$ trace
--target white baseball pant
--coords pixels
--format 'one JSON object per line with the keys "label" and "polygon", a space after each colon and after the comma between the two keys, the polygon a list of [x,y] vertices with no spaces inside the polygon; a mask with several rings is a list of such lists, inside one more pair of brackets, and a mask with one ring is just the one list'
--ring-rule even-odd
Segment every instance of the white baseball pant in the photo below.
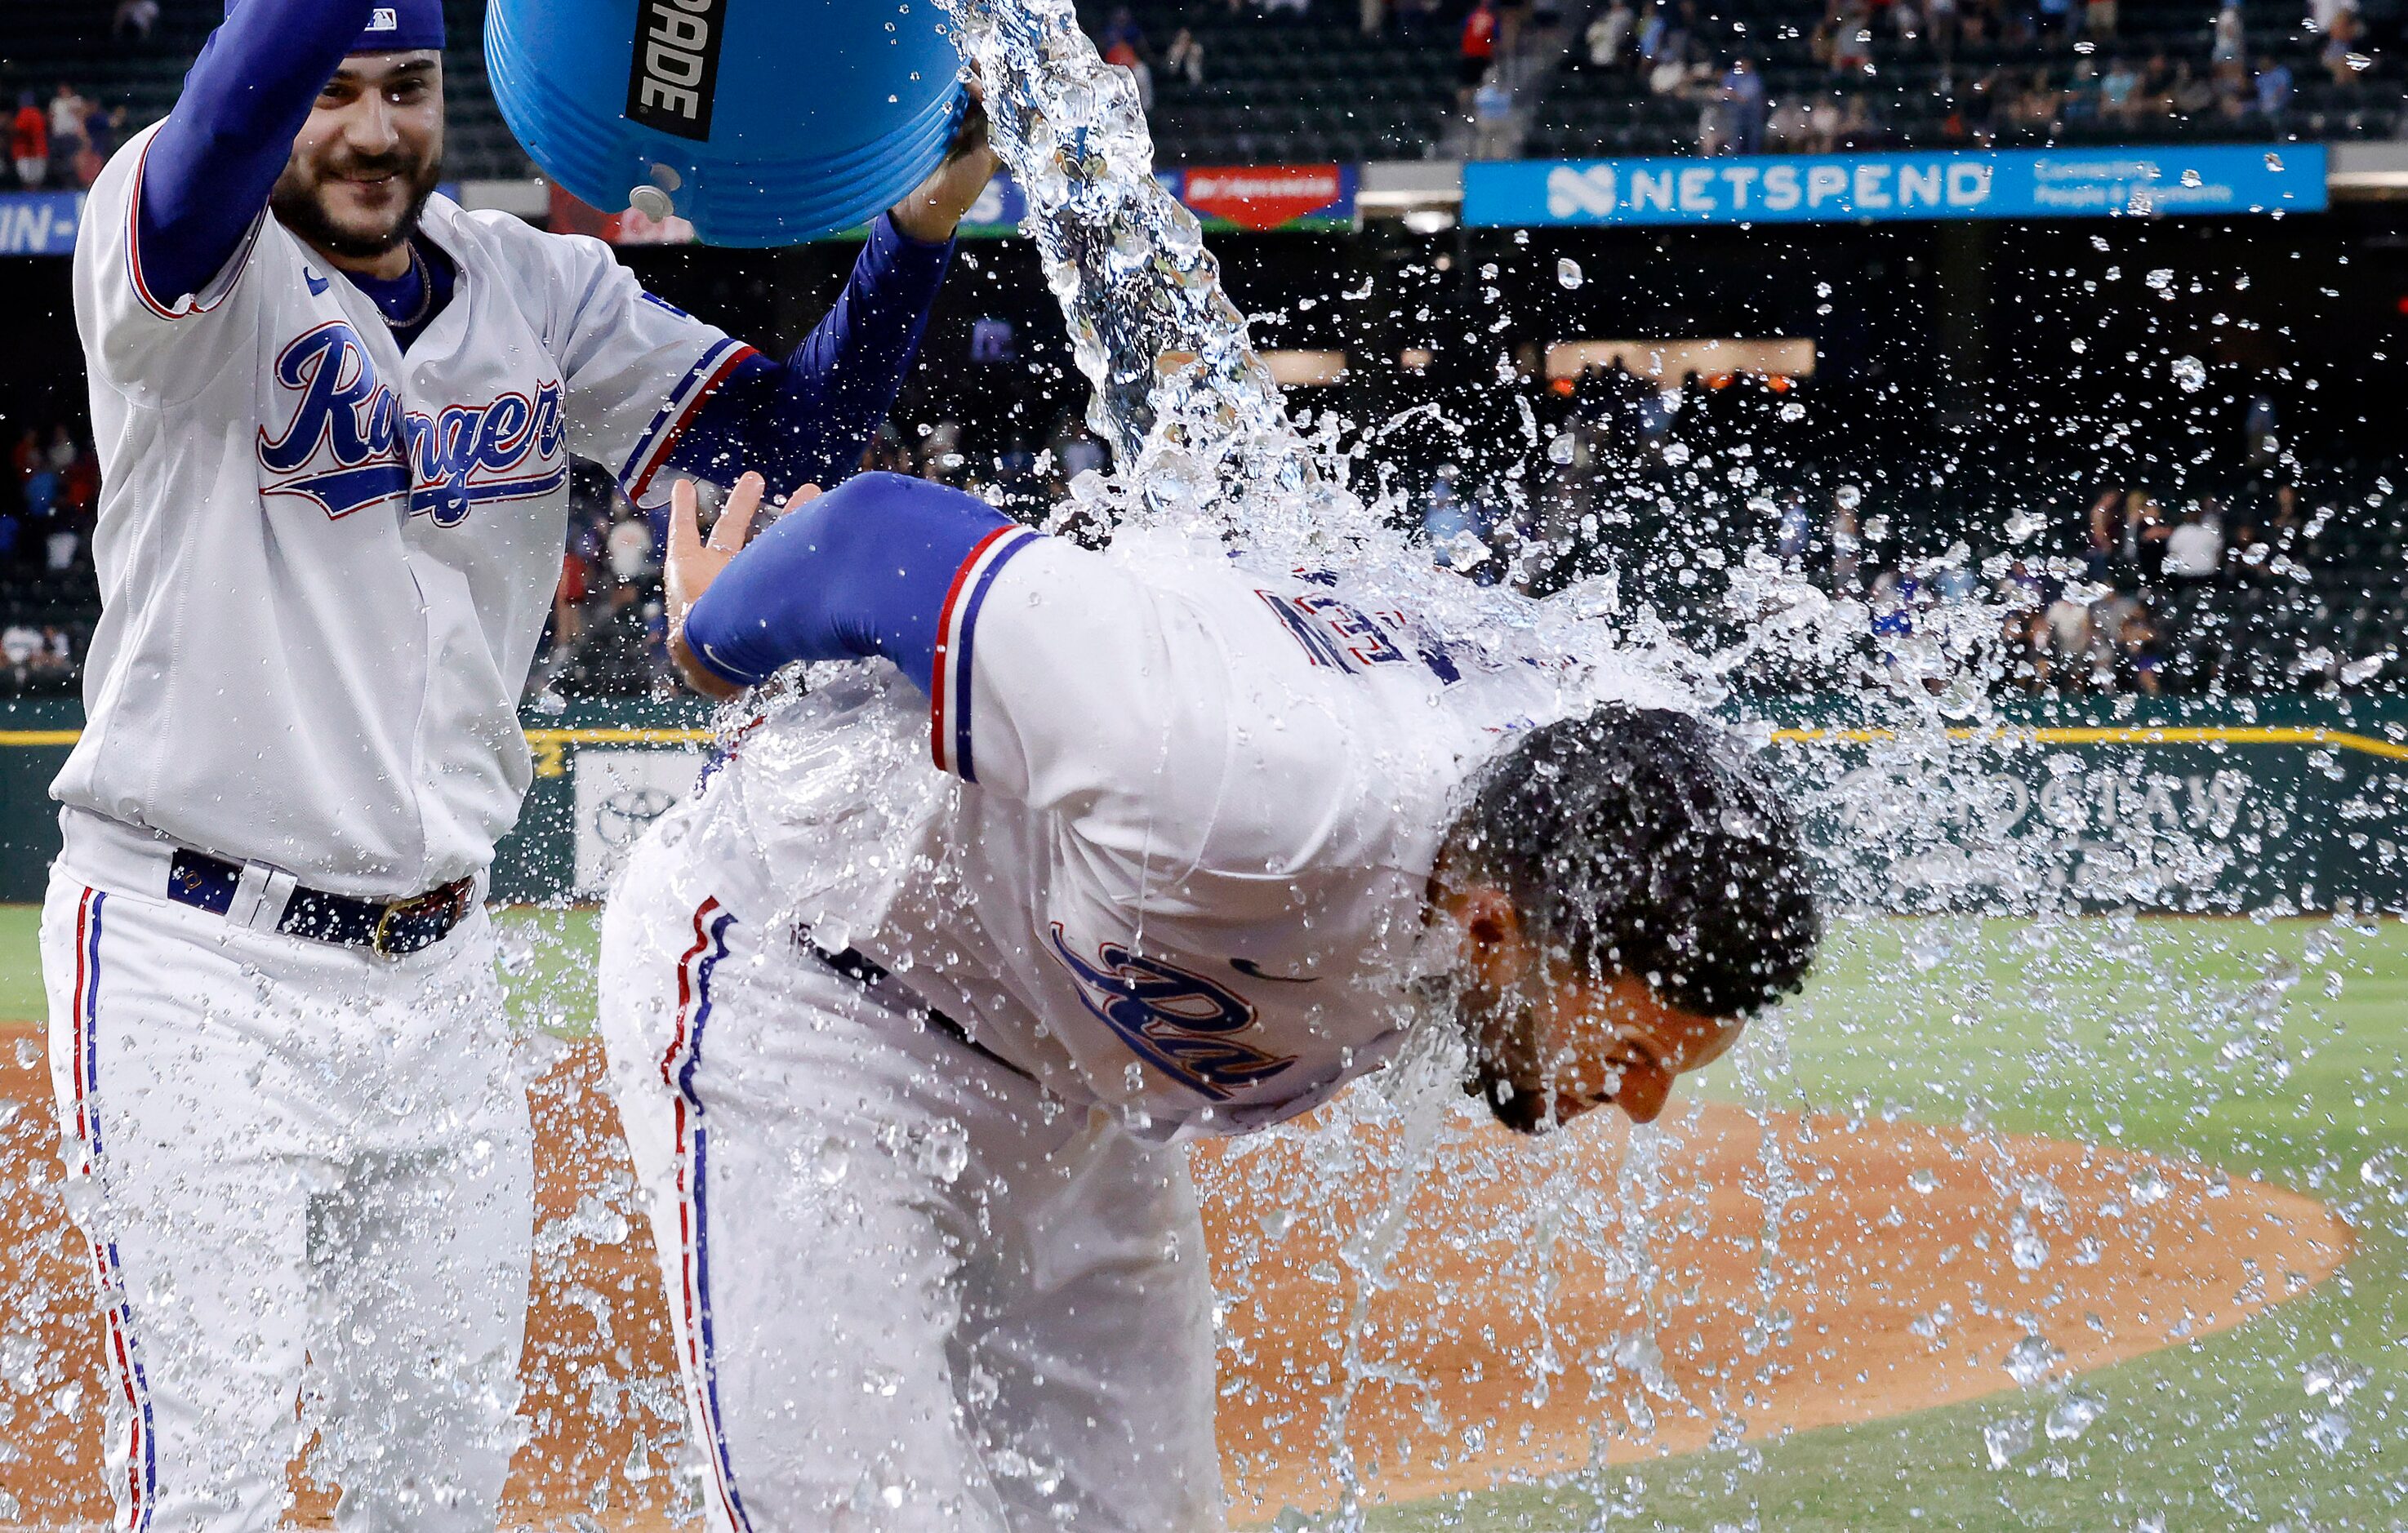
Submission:
{"label": "white baseball pant", "polygon": [[649,1204],[717,1533],[1214,1529],[1225,1525],[1213,1435],[1211,1299],[1197,1208],[1182,1147],[1147,1144],[922,1022],[906,996],[830,971],[791,924],[764,923],[658,832],[639,848],[605,910],[601,1008],[613,1091]]}
{"label": "white baseball pant", "polygon": [[343,1489],[336,1523],[347,1532],[489,1533],[520,1430],[517,1372],[529,1282],[532,1161],[528,1106],[511,1058],[488,921],[480,911],[431,949],[399,959],[250,928],[132,888],[99,885],[63,860],[51,875],[40,936],[50,1011],[50,1059],[64,1139],[68,1208],[92,1242],[101,1292],[109,1377],[106,1473],[122,1533],[248,1533],[276,1529],[288,1499],[287,1465],[314,1428],[317,1473]]}

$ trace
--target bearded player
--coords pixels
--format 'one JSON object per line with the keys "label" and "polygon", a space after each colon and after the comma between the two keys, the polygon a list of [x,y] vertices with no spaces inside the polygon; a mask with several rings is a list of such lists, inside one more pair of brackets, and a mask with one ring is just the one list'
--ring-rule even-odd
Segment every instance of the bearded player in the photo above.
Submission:
{"label": "bearded player", "polygon": [[650,1205],[721,1529],[1191,1529],[1221,1526],[1210,1285],[1182,1139],[1257,1129],[1305,1111],[1394,1056],[1414,1021],[1459,1034],[1469,1082],[1507,1125],[1536,1132],[1609,1102],[1641,1123],[1660,1112],[1676,1078],[1722,1053],[1750,1013],[1798,985],[1820,934],[1792,814],[1730,739],[1693,716],[1651,708],[1569,705],[1556,667],[1451,649],[1398,605],[1340,583],[1253,569],[1214,548],[1090,552],[1018,527],[966,494],[871,474],[800,506],[739,554],[760,482],[741,483],[706,546],[682,487],[672,518],[672,608],[698,589],[678,649],[697,685],[721,694],[764,682],[794,661],[859,660],[799,695],[767,694],[699,794],[654,826],[605,913],[601,1011],[615,1093]]}
{"label": "bearded player", "polygon": [[100,1267],[110,1370],[108,1477],[122,1528],[251,1530],[279,1524],[295,1443],[312,1428],[346,1527],[491,1530],[512,1448],[532,1219],[528,1111],[507,1037],[481,891],[494,842],[516,820],[532,768],[515,710],[559,576],[571,452],[601,462],[638,497],[666,467],[708,476],[731,454],[786,486],[850,470],[892,400],[946,263],[953,223],[987,179],[991,158],[974,145],[873,229],[838,308],[792,358],[778,363],[647,294],[598,241],[557,237],[435,195],[443,143],[441,0],[239,0],[195,64],[171,116],[119,152],[93,186],[76,255],[75,290],[105,483],[95,549],[105,609],[89,657],[86,730],[56,784],[64,835],[41,935],[71,1200]]}

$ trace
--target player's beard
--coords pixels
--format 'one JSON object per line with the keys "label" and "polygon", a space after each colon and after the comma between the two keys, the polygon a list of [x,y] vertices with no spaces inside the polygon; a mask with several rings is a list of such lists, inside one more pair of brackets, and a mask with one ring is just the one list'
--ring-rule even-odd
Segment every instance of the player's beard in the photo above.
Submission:
{"label": "player's beard", "polygon": [[[373,260],[399,248],[417,231],[425,204],[441,180],[442,156],[439,141],[423,158],[402,151],[369,157],[346,157],[316,165],[307,175],[289,165],[271,192],[270,207],[277,219],[307,244],[349,260]],[[323,186],[341,176],[389,174],[405,179],[409,196],[390,225],[382,230],[366,230],[336,222],[322,199]]]}
{"label": "player's beard", "polygon": [[1414,978],[1408,989],[1420,1014],[1453,1030],[1461,1041],[1463,1094],[1480,1097],[1498,1123],[1523,1135],[1541,1135],[1556,1126],[1552,1106],[1553,1095],[1540,1081],[1535,1056],[1536,1020],[1532,1005],[1517,996],[1495,996],[1458,973],[1439,973]]}

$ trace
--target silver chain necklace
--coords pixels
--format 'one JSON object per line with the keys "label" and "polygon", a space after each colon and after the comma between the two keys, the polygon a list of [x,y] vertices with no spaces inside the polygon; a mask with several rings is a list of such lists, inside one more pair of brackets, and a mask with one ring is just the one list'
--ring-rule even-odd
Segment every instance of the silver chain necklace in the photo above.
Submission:
{"label": "silver chain necklace", "polygon": [[400,320],[385,317],[389,328],[396,332],[415,328],[424,322],[431,308],[434,296],[432,276],[414,240],[408,244],[411,274],[419,278],[422,292],[418,307],[408,318]]}

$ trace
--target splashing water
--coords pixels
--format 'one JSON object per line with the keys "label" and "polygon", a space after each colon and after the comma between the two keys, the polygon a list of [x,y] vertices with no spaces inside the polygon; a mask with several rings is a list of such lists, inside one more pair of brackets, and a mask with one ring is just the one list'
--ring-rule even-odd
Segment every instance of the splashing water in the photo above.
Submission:
{"label": "splashing water", "polygon": [[1093,387],[1087,421],[1113,449],[1119,473],[1073,484],[1071,507],[1111,528],[1217,535],[1267,563],[1353,571],[1391,595],[1411,596],[1449,640],[1574,659],[1565,677],[1567,712],[1602,697],[1717,700],[1711,676],[1646,613],[1628,618],[1610,580],[1580,586],[1541,602],[1453,577],[1399,531],[1401,502],[1369,504],[1349,486],[1354,451],[1342,449],[1334,419],[1307,436],[1289,417],[1278,385],[1251,343],[1245,319],[1225,292],[1195,217],[1154,178],[1151,139],[1130,73],[1104,64],[1067,0],[947,0],[958,48],[983,81],[993,144],[1027,197],[1026,223],[1066,321],[1077,365]]}
{"label": "splashing water", "polygon": [[[2006,909],[2028,916],[2142,902],[2214,881],[2233,835],[2262,824],[2220,778],[2190,782],[2179,807],[2155,809],[2165,786],[2141,778],[2103,787],[2109,804],[2159,816],[2164,835],[2127,862],[2106,859],[2053,798],[2042,815],[1996,770],[1992,704],[2003,606],[1980,597],[1928,614],[1866,665],[1867,603],[1824,593],[1760,548],[1728,560],[1723,646],[1684,647],[1652,608],[1600,576],[1539,599],[1460,578],[1467,564],[1518,555],[1474,539],[1441,567],[1408,536],[1401,500],[1359,494],[1351,473],[1383,439],[1376,424],[1348,445],[1335,418],[1292,421],[1192,216],[1152,175],[1152,143],[1131,75],[1103,64],[1066,0],[946,0],[959,50],[983,80],[995,145],[1028,199],[1026,224],[1092,394],[1087,421],[1114,451],[1115,473],[1080,476],[1065,509],[1113,531],[1216,540],[1269,563],[1337,569],[1414,603],[1452,641],[1567,656],[1565,709],[1613,695],[1711,710],[1727,701],[1727,679],[1760,659],[1786,659],[1824,676],[1856,666],[1887,711],[1883,731],[1845,766],[1805,765],[1799,802],[1860,907],[1956,915],[1917,926],[1892,982],[1928,993],[1967,981],[1986,938],[1965,910]],[[1738,1362],[1723,1382],[1685,1386],[1671,1366],[1718,1311],[1674,1276],[1703,1229],[1704,1190],[1678,1186],[1676,1133],[1634,1134],[1618,1153],[1612,1183],[1579,1188],[1573,1160],[1556,1139],[1490,1157],[1474,1147],[1441,1060],[1412,1057],[1306,1128],[1292,1125],[1230,1147],[1197,1173],[1208,1193],[1263,1201],[1259,1244],[1224,1253],[1220,1301],[1226,1313],[1276,1293],[1283,1251],[1326,1252],[1306,1275],[1329,1288],[1322,1395],[1288,1429],[1308,1429],[1336,1481],[1334,1527],[1361,1526],[1369,1473],[1479,1454],[1507,1434],[1504,1412],[1451,1420],[1441,1407],[1453,1380],[1417,1362],[1382,1304],[1414,1268],[1412,1209],[1484,1180],[1512,1190],[1496,1215],[1536,1328],[1505,1368],[1527,1402],[1563,1394],[1555,1376],[1584,1371],[1597,1420],[1562,1468],[1602,1479],[1607,1438],[1647,1445],[1682,1419],[1712,1424],[1711,1446],[1753,1462],[1739,1405],[1802,1360],[1821,1254],[1790,1228],[1835,1175],[1821,1131],[1779,1114],[1799,1094],[1789,1075],[1786,1011],[1760,1019],[1738,1059],[1747,1108],[1762,1133],[1734,1178],[1762,1211],[1745,1243],[1754,1280],[1721,1302]],[[1974,1366],[2038,1396],[1979,1430],[1974,1457],[2005,1470],[2037,1445],[2075,1443],[2106,1410],[2105,1398],[2057,1371],[2068,1355],[2027,1317]],[[2035,1196],[2012,1151],[1995,1150],[1988,1247],[2005,1270],[2031,1283],[2098,1267],[2120,1232],[2075,1226],[2062,1196]],[[2230,1019],[2231,1047],[2197,1084],[2202,1104],[2281,1077],[2273,1031],[2286,986],[2263,995],[2176,988],[2163,1010]],[[2159,962],[2128,932],[2087,953],[2042,922],[2024,957],[2036,1010],[2062,1014],[2053,984],[2155,973]],[[2141,1221],[2162,1216],[2176,1187],[2152,1160],[2096,1176],[2090,1204]],[[1931,1167],[1964,1154],[1923,1142],[1898,1170],[1909,1208],[1879,1222],[1897,1230],[1952,1196]],[[1549,1317],[1563,1294],[1585,1282],[1621,1307],[1608,1340],[1557,1335]],[[1932,1357],[1976,1348],[1968,1323],[2006,1324],[1978,1295],[1912,1327]],[[1421,1440],[1356,1446],[1354,1417],[1400,1399]],[[1451,1311],[1470,1296],[1443,1289],[1405,1326],[1469,1346]],[[1879,545],[1891,530],[1851,482],[1832,498]],[[1970,1090],[1959,1100],[1963,1134],[1984,1143],[1988,1106]],[[2314,1369],[2308,1385],[2336,1422],[2345,1391]],[[2204,365],[2186,355],[2170,365],[2186,393],[2204,385]],[[1544,443],[1548,462],[1570,467],[1578,451],[1569,432]],[[2310,1440],[2337,1453],[2348,1427],[2319,1420]],[[2026,542],[2042,523],[2012,507],[2010,541]],[[1566,293],[1586,279],[1568,256],[1554,270]],[[2146,272],[2150,292],[2173,298],[2173,272]],[[1644,1500],[1637,1477],[1598,1498]],[[1969,565],[1961,545],[1933,567]]]}

